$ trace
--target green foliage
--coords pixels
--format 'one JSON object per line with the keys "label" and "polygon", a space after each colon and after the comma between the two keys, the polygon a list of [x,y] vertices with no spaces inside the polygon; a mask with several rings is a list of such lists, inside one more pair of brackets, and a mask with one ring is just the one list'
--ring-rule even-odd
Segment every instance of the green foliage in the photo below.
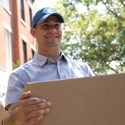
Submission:
{"label": "green foliage", "polygon": [[15,63],[13,63],[13,69],[15,69],[21,65],[21,64],[19,60]]}
{"label": "green foliage", "polygon": [[[64,16],[65,22],[63,28],[64,32],[64,36],[63,41],[61,47],[62,49],[69,57],[77,59],[81,59],[89,64],[93,70],[95,74],[100,75],[98,74],[120,73],[125,71],[125,17],[125,2],[122,0],[69,0],[63,0],[57,4],[56,9],[60,10],[60,13]],[[105,10],[100,9],[99,7],[105,7]]]}

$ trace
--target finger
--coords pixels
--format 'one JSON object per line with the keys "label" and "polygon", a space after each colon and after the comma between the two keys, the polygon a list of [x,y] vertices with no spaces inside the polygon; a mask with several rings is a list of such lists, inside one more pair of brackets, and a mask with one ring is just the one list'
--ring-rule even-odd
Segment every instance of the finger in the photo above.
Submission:
{"label": "finger", "polygon": [[39,103],[32,105],[28,105],[30,106],[25,107],[25,112],[28,113],[36,110],[40,110],[46,108],[50,108],[52,104],[50,103],[52,102],[46,102],[44,103]]}
{"label": "finger", "polygon": [[28,123],[25,125],[33,125],[39,122],[43,117],[43,115],[42,115],[28,119],[24,122]]}
{"label": "finger", "polygon": [[45,116],[43,115],[49,113],[50,109],[51,108],[47,108],[40,110],[36,110],[32,112],[31,112],[28,114],[26,119],[24,120],[28,121],[33,118],[36,118],[40,116]]}
{"label": "finger", "polygon": [[[44,102],[40,99],[36,97],[32,97],[25,100],[25,102],[26,105],[34,105],[39,103],[43,103]],[[46,101],[45,100],[45,102],[46,102]]]}
{"label": "finger", "polygon": [[20,99],[25,99],[30,97],[31,95],[31,91],[27,91],[29,92],[23,92],[20,97]]}
{"label": "finger", "polygon": [[42,98],[40,98],[41,100],[41,102],[46,102],[46,100]]}
{"label": "finger", "polygon": [[[24,112],[26,113],[29,108],[29,106],[35,105],[34,106],[42,102],[41,101],[41,100],[37,98],[26,98],[28,99],[23,99],[18,101],[18,107],[20,107],[23,111]],[[31,108],[31,110],[32,110],[32,109]]]}
{"label": "finger", "polygon": [[29,98],[25,100],[26,102],[25,101],[26,105],[34,105],[40,103],[45,103],[49,106],[50,105],[51,107],[51,102],[44,100],[46,99],[41,99],[36,97],[33,97]]}

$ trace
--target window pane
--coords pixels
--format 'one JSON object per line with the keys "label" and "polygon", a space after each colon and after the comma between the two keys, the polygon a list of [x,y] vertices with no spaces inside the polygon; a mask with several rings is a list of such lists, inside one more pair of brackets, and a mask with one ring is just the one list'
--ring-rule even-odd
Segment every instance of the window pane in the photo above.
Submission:
{"label": "window pane", "polygon": [[0,0],[0,4],[2,4],[2,0]]}
{"label": "window pane", "polygon": [[9,0],[4,0],[4,6],[9,10],[10,9],[9,4]]}
{"label": "window pane", "polygon": [[32,48],[32,59],[34,56],[35,52]]}
{"label": "window pane", "polygon": [[25,22],[24,10],[24,0],[20,0],[20,5],[21,13],[21,17]]}
{"label": "window pane", "polygon": [[30,25],[32,28],[32,10],[29,6],[29,8],[30,20]]}
{"label": "window pane", "polygon": [[11,44],[11,36],[10,31],[9,33],[6,29],[6,61],[7,67],[6,65],[7,69],[7,72],[11,72],[12,68],[12,57]]}
{"label": "window pane", "polygon": [[24,63],[27,62],[27,46],[25,41],[23,41],[23,57]]}

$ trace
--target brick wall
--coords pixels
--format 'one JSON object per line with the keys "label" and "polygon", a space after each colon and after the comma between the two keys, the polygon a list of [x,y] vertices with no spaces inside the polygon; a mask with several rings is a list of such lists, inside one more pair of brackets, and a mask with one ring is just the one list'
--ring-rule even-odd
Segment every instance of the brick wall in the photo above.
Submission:
{"label": "brick wall", "polygon": [[[0,0],[0,90],[3,90],[1,91],[0,92],[0,96],[2,93],[2,91],[4,91],[1,87],[5,88],[7,85],[7,80],[10,73],[13,68],[13,63],[17,63],[18,60],[22,64],[24,63],[23,50],[23,46],[22,41],[25,41],[26,43],[27,57],[27,61],[32,58],[32,48],[36,49],[36,42],[32,36],[30,34],[30,24],[29,7],[30,7],[32,11],[32,15],[34,15],[34,14],[39,8],[38,3],[37,5],[36,0],[33,4],[29,2],[32,0],[23,0],[24,2],[24,13],[25,21],[22,21],[21,16],[20,0],[9,0],[9,8],[7,7],[5,7],[4,0]],[[9,32],[11,36],[11,42],[10,40],[11,45],[8,46],[10,49],[10,53],[7,53],[8,49],[6,44],[6,31],[10,31]],[[8,55],[6,54],[9,54],[13,57],[8,58]]]}

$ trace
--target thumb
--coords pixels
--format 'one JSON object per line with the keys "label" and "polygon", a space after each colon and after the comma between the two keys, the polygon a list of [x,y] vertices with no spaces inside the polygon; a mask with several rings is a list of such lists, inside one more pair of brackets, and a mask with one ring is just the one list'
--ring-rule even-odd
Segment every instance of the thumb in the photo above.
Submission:
{"label": "thumb", "polygon": [[30,97],[31,95],[31,91],[26,91],[28,92],[23,92],[20,97],[20,99],[25,99]]}

